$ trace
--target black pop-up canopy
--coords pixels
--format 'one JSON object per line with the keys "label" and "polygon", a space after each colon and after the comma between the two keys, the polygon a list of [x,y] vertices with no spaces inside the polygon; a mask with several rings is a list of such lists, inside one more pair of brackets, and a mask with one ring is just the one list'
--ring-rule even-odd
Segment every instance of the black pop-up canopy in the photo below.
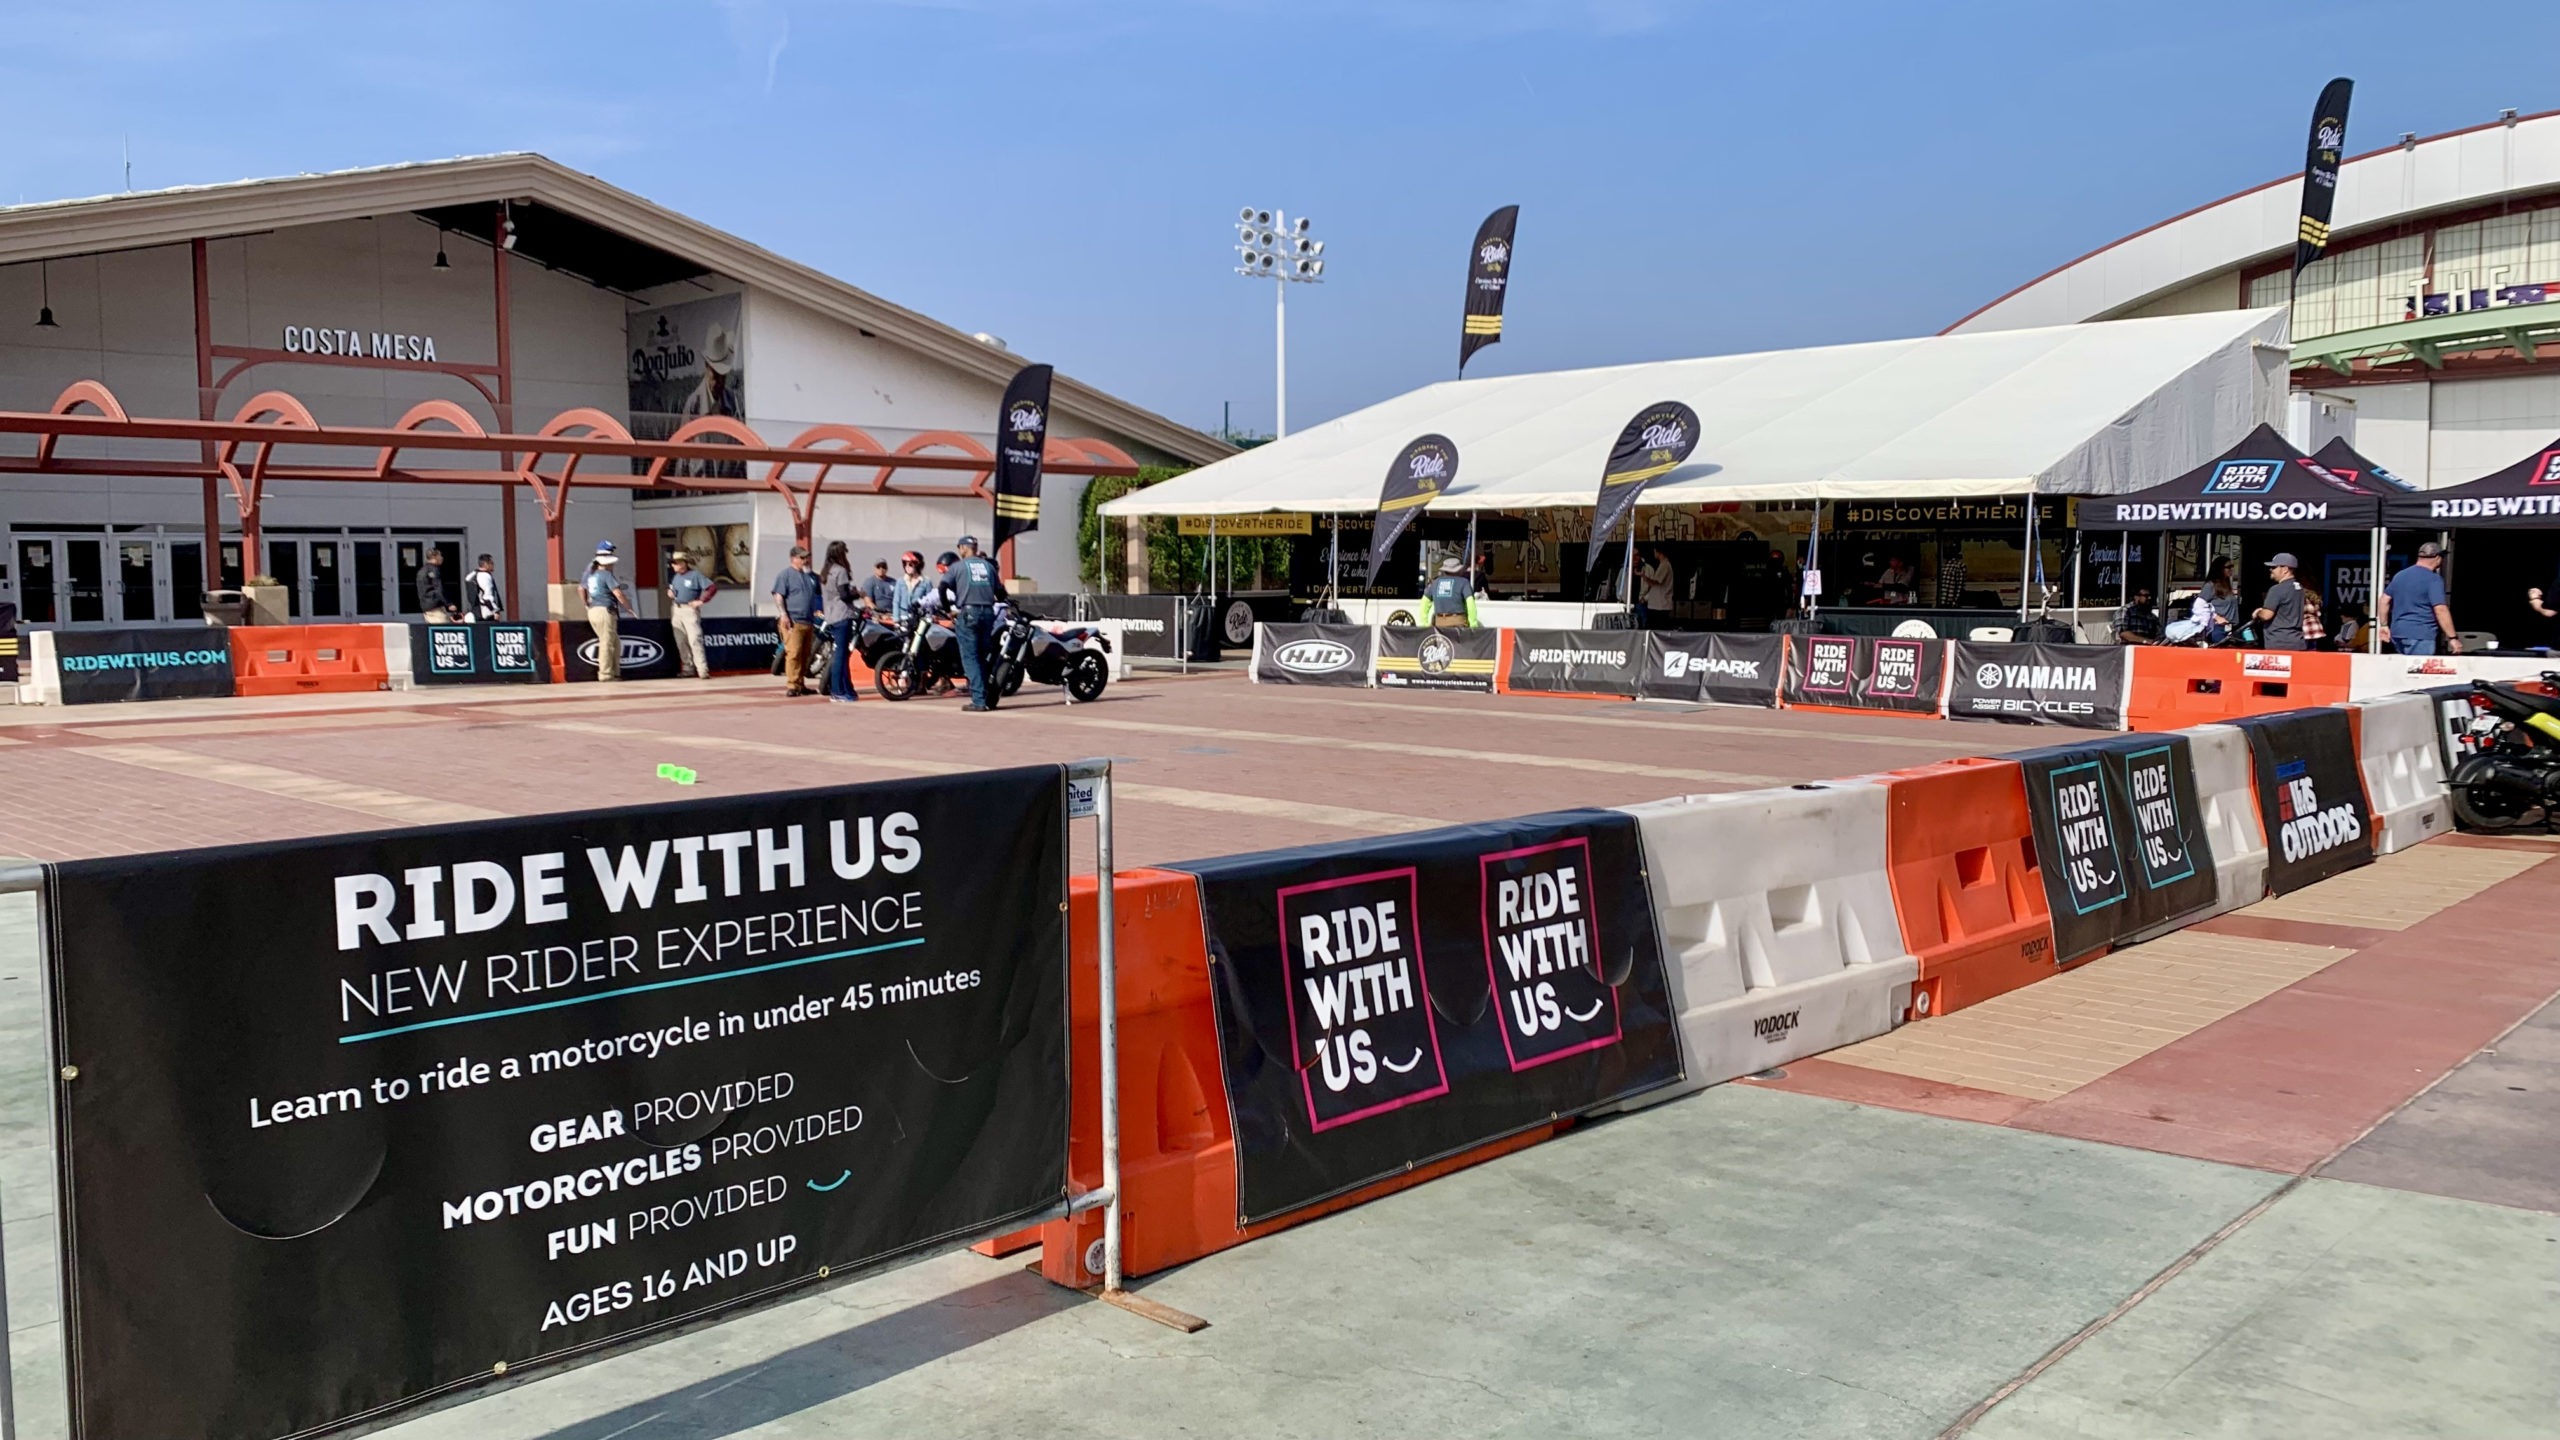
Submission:
{"label": "black pop-up canopy", "polygon": [[2385,523],[2395,528],[2443,529],[2466,528],[2560,528],[2560,439],[2555,439],[2535,454],[2474,481],[2457,486],[2392,498],[2386,505]]}
{"label": "black pop-up canopy", "polygon": [[2360,488],[2383,495],[2387,503],[2393,492],[2413,492],[2420,487],[2383,467],[2354,449],[2341,437],[2334,437],[2310,457],[2313,463]]}
{"label": "black pop-up canopy", "polygon": [[2293,448],[2271,426],[2261,425],[2228,452],[2169,482],[2122,496],[2080,498],[2073,507],[2073,524],[2088,530],[2202,531],[2371,529],[2379,523],[2381,499],[2375,490],[2332,471]]}

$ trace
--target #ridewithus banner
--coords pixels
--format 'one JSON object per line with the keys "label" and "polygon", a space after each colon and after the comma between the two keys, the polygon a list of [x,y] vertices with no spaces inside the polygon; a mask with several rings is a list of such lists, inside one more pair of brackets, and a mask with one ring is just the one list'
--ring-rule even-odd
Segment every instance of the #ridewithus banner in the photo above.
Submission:
{"label": "#ridewithus banner", "polygon": [[1236,1145],[1240,1223],[1257,1223],[1530,1128],[1677,1080],[1683,1070],[1634,818],[1603,811],[1575,811],[1335,845],[1249,855],[1176,866],[1199,877],[1226,1085]]}
{"label": "#ridewithus banner", "polygon": [[2130,672],[2130,649],[2122,646],[2088,646],[2035,643],[1989,644],[1958,640],[1952,642],[1946,712],[1950,719],[1979,719],[2117,731],[2126,729],[2125,700]]}
{"label": "#ridewithus banner", "polygon": [[1498,663],[1499,631],[1491,628],[1461,629],[1385,626],[1377,630],[1376,684],[1382,688],[1436,689],[1492,692]]}
{"label": "#ridewithus banner", "polygon": [[1786,636],[1771,634],[1649,632],[1645,632],[1648,662],[1639,691],[1643,698],[1776,708],[1786,659]]}
{"label": "#ridewithus banner", "polygon": [[1787,704],[1936,714],[1945,677],[1945,641],[1890,637],[1812,635],[1793,637],[1796,650],[1785,681],[1784,696]]}
{"label": "#ridewithus banner", "polygon": [[2021,764],[2039,861],[2056,936],[2055,959],[2063,964],[2215,904],[2219,885],[2206,841],[2189,743],[2182,735],[2128,735],[2019,752],[2003,757]]}
{"label": "#ridewithus banner", "polygon": [[547,644],[540,628],[532,624],[476,622],[472,623],[411,625],[410,632],[412,679],[421,684],[480,683],[533,683],[548,679]]}
{"label": "#ridewithus banner", "polygon": [[2321,708],[2234,719],[2248,734],[2261,821],[2268,844],[2268,893],[2278,896],[2371,862],[2374,857],[2371,818],[2347,713],[2343,708]]}
{"label": "#ridewithus banner", "polygon": [[1368,626],[1301,623],[1257,624],[1254,645],[1252,677],[1256,683],[1363,687],[1368,685],[1373,633]]}
{"label": "#ridewithus banner", "polygon": [[1021,1223],[1065,1199],[1067,1107],[1064,772],[1050,766],[49,866],[46,916],[64,1082],[59,1090],[73,1432],[90,1440],[313,1436],[435,1396]]}
{"label": "#ridewithus banner", "polygon": [[1628,630],[1598,631],[1521,630],[1512,632],[1512,646],[1505,683],[1511,690],[1630,696],[1637,694],[1646,669],[1647,632]]}

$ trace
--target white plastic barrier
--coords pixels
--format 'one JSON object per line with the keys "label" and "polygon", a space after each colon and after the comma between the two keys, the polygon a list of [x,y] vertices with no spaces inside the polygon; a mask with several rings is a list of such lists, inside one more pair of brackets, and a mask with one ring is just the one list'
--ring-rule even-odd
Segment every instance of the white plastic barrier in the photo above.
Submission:
{"label": "white plastic barrier", "polygon": [[2213,723],[2180,731],[2189,741],[2209,849],[2216,867],[2218,894],[2214,907],[2204,914],[2182,917],[2177,923],[2135,938],[2146,939],[2204,918],[2254,904],[2266,897],[2267,847],[2256,796],[2252,756],[2246,733],[2236,726]]}
{"label": "white plastic barrier", "polygon": [[386,688],[393,691],[407,691],[415,688],[410,626],[403,624],[381,624],[387,675]]}
{"label": "white plastic barrier", "polygon": [[2545,670],[2560,670],[2560,657],[2515,655],[2501,652],[2475,655],[2412,657],[2408,656],[2356,654],[2351,657],[2350,699],[2358,700],[2423,690],[2480,679],[2503,682],[2537,679]]}
{"label": "white plastic barrier", "polygon": [[2401,694],[2351,702],[2358,720],[2358,757],[2375,823],[2377,854],[2393,853],[2454,829],[2442,751],[2436,733],[2436,707],[2431,697],[2421,694]]}
{"label": "white plastic barrier", "polygon": [[52,630],[21,630],[22,651],[20,659],[19,703],[60,705],[62,701],[59,662]]}
{"label": "white plastic barrier", "polygon": [[1682,1040],[1687,1078],[1681,1084],[1648,1093],[1631,1106],[1651,1103],[1887,1032],[1899,1025],[1909,1006],[1919,962],[1904,949],[1887,870],[1888,791],[1873,781],[1849,781],[1673,799],[1623,808],[1639,822]]}

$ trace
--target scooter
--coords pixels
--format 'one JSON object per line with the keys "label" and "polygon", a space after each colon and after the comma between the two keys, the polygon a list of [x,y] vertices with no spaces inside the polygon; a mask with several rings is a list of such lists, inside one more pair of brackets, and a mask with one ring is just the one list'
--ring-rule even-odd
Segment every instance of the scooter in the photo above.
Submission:
{"label": "scooter", "polygon": [[997,612],[995,669],[989,678],[994,693],[1007,698],[1014,697],[1026,679],[1065,688],[1071,703],[1089,702],[1101,697],[1109,679],[1109,640],[1095,627],[1073,624],[1052,630],[1034,622],[1036,618],[1011,605],[999,605]]}
{"label": "scooter", "polygon": [[[2464,754],[2447,780],[2452,807],[2463,828],[2495,832],[2538,823],[2548,828],[2560,813],[2560,700],[2483,680],[2474,680],[2470,698],[2475,718],[2455,739]],[[2560,690],[2560,672],[2545,672],[2544,683]]]}

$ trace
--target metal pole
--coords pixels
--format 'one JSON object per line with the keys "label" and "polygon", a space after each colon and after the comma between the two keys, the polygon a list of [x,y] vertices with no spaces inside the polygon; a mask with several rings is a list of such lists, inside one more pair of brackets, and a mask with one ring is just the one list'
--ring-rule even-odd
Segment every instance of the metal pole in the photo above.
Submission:
{"label": "metal pole", "polygon": [[1286,392],[1285,298],[1287,281],[1275,277],[1276,388],[1276,438],[1285,438],[1287,431]]}
{"label": "metal pole", "polygon": [[[40,1039],[50,1039],[52,1016],[49,967],[43,951],[45,931],[41,894],[44,871],[41,865],[0,866],[0,894],[30,893],[38,895],[36,968],[40,1006]],[[14,1367],[6,1350],[0,1350],[0,1440],[16,1440]],[[57,1133],[54,1124],[60,1081],[52,1072],[58,1062],[48,1043],[45,1059],[48,1137]],[[0,1340],[9,1334],[9,1309],[5,1281],[5,1266],[0,1266]]]}
{"label": "metal pole", "polygon": [[2119,546],[2120,593],[2119,600],[2120,607],[2129,606],[2130,572],[2129,545],[2129,531],[2120,531]]}
{"label": "metal pole", "polygon": [[[1804,564],[1799,568],[1806,573],[1818,573],[1820,566],[1819,544],[1822,525],[1823,501],[1817,497],[1815,502]],[[1815,622],[1818,616],[1819,594],[1818,590],[1810,594],[1800,594],[1800,607],[1807,622]],[[1807,634],[1819,632],[1816,624]]]}
{"label": "metal pole", "polygon": [[2032,491],[2027,494],[2025,505],[2025,527],[2021,567],[2021,596],[2018,619],[2022,626],[2027,622],[2030,594],[2034,584],[2036,565],[2035,545],[2036,517],[2035,495]]}
{"label": "metal pole", "polygon": [[1113,788],[1110,763],[1105,760],[1097,780],[1095,814],[1097,829],[1097,963],[1102,1165],[1102,1185],[1111,1194],[1104,1218],[1104,1292],[1109,1295],[1122,1289],[1122,1224],[1119,1083],[1117,1052],[1115,869],[1113,837]]}
{"label": "metal pole", "polygon": [[1624,544],[1620,600],[1626,617],[1631,621],[1634,616],[1634,593],[1633,588],[1634,544],[1633,533],[1635,522],[1632,508],[1628,515],[1628,531]]}
{"label": "metal pole", "polygon": [[[1338,511],[1329,517],[1331,535],[1327,594],[1324,601],[1324,609],[1331,610],[1339,607],[1339,561],[1340,557],[1339,516]],[[1375,533],[1373,529],[1373,544],[1375,539]]]}
{"label": "metal pole", "polygon": [[2374,622],[2379,613],[2383,579],[2381,572],[2386,560],[2388,527],[2377,526],[2372,535],[2368,582],[2366,650],[2370,653],[2381,654],[2382,627]]}

